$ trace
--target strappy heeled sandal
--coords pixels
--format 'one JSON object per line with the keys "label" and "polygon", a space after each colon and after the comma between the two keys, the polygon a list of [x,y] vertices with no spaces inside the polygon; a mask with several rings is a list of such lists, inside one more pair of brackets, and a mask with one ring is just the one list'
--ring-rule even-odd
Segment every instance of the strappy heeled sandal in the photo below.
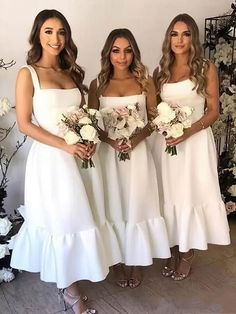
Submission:
{"label": "strappy heeled sandal", "polygon": [[[84,298],[85,299],[88,300],[87,296],[85,296],[81,298],[81,296],[74,296],[69,293],[66,289],[59,289],[59,293],[60,299],[64,306],[64,307],[63,311],[65,312],[69,310],[72,310],[75,314],[75,312],[73,309],[74,305],[78,303],[80,301],[85,302]],[[97,312],[97,310],[90,308],[88,308],[84,311],[80,313],[83,314],[96,314]]]}
{"label": "strappy heeled sandal", "polygon": [[[124,288],[126,288],[128,285],[128,279],[125,278],[126,276],[126,274],[125,269],[123,264],[120,263],[113,266],[113,271],[115,275],[116,279],[116,283],[119,287]],[[118,279],[119,275],[121,275],[121,273],[124,278],[121,278],[123,279]]]}
{"label": "strappy heeled sandal", "polygon": [[131,270],[131,276],[129,280],[128,279],[128,284],[131,289],[138,287],[140,285],[142,281],[141,276],[141,269],[139,268],[140,275],[138,276],[134,275],[133,272],[135,271],[133,271],[135,267],[139,267],[137,266],[133,266]]}
{"label": "strappy heeled sandal", "polygon": [[180,269],[181,268],[181,264],[185,264],[186,271],[184,272],[176,271],[172,274],[171,278],[175,281],[180,281],[185,279],[190,275],[192,262],[194,258],[194,251],[195,250],[191,249],[192,254],[190,256],[186,257],[183,256],[180,261],[179,266],[178,268]]}
{"label": "strappy heeled sandal", "polygon": [[175,271],[177,267],[179,260],[179,253],[175,253],[177,254],[172,254],[170,258],[167,260],[166,264],[161,271],[162,276],[167,277],[171,277]]}

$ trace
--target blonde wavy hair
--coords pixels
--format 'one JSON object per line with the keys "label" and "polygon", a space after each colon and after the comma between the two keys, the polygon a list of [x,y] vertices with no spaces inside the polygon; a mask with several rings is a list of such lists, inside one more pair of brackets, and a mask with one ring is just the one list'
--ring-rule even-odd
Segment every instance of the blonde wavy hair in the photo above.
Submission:
{"label": "blonde wavy hair", "polygon": [[189,79],[194,83],[197,93],[206,96],[206,72],[209,66],[209,62],[201,57],[202,49],[199,38],[199,30],[197,25],[194,19],[188,14],[184,13],[176,16],[171,22],[167,29],[163,43],[162,48],[162,56],[160,62],[160,70],[156,77],[155,82],[157,90],[157,94],[160,94],[163,84],[167,83],[170,80],[171,74],[170,70],[175,60],[175,56],[171,49],[171,33],[174,27],[177,22],[182,22],[186,24],[190,32],[191,36],[191,46],[188,61],[188,65],[190,69],[190,75]]}
{"label": "blonde wavy hair", "polygon": [[114,70],[110,60],[110,54],[114,43],[117,38],[125,38],[129,43],[132,49],[133,53],[133,58],[132,62],[130,66],[130,70],[141,87],[142,91],[147,92],[148,90],[148,81],[147,72],[146,68],[141,61],[141,54],[136,41],[133,35],[130,30],[123,28],[119,29],[115,29],[111,31],[107,38],[101,53],[101,70],[98,76],[98,80],[99,84],[98,89],[98,95],[100,96],[105,89],[113,75]]}

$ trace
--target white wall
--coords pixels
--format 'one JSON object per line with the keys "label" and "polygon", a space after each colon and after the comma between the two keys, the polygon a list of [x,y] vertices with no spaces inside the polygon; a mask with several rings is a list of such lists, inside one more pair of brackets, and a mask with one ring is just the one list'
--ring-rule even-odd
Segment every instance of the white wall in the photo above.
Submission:
{"label": "white wall", "polygon": [[[230,10],[230,6],[233,0],[147,0],[33,0],[16,1],[10,0],[0,0],[0,57],[6,61],[15,60],[17,64],[8,70],[0,69],[0,97],[7,96],[14,105],[14,88],[16,75],[19,67],[25,64],[25,56],[29,47],[27,40],[36,14],[43,9],[54,8],[62,12],[66,17],[71,25],[73,38],[79,49],[78,63],[83,66],[86,71],[85,81],[87,85],[98,73],[100,64],[100,51],[109,32],[114,28],[127,27],[134,33],[142,54],[143,61],[152,73],[159,60],[161,45],[166,28],[172,18],[179,13],[188,13],[194,17],[198,25],[203,39],[204,27],[204,21],[206,17],[221,15]],[[5,208],[10,211],[18,207],[23,201],[25,163],[27,154],[31,141],[28,139],[24,147],[17,155],[9,170],[8,197],[5,203]],[[6,119],[0,118],[0,126],[8,124],[15,119],[13,111]],[[7,143],[8,147],[14,145],[17,138],[22,138],[16,130]]]}

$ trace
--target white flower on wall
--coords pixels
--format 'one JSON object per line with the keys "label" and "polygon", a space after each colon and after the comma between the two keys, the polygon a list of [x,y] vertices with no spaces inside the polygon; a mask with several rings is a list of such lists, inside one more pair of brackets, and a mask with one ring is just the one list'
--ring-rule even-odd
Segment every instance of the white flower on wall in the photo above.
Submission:
{"label": "white flower on wall", "polygon": [[5,97],[1,99],[0,102],[0,117],[4,116],[7,113],[11,110],[11,105],[9,100]]}
{"label": "white flower on wall", "polygon": [[228,66],[229,65],[232,63],[232,53],[233,49],[231,45],[224,40],[224,38],[219,38],[219,41],[215,48],[215,55],[214,53],[215,64],[218,68],[219,67],[221,62],[226,65]]}

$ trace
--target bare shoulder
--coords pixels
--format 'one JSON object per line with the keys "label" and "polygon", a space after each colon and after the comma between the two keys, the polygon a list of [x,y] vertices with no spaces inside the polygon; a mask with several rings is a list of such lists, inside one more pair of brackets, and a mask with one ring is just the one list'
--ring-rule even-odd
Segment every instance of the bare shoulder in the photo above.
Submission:
{"label": "bare shoulder", "polygon": [[203,69],[202,70],[204,74],[207,78],[210,78],[218,75],[218,71],[216,66],[215,65],[211,60],[207,59],[204,58],[202,61],[202,65]]}
{"label": "bare shoulder", "polygon": [[31,76],[30,71],[27,67],[22,67],[18,72],[18,76],[26,77],[30,77]]}
{"label": "bare shoulder", "polygon": [[207,79],[207,81],[216,80],[218,80],[218,72],[217,68],[213,62],[209,60],[205,60],[205,58],[203,62],[204,69],[204,73]]}
{"label": "bare shoulder", "polygon": [[32,80],[30,71],[27,67],[23,67],[18,71],[17,80],[18,81],[24,82],[27,83],[32,83]]}
{"label": "bare shoulder", "polygon": [[216,66],[212,61],[208,60],[207,63],[208,61],[208,66],[206,74],[208,75],[206,76],[217,75],[218,75],[218,71]]}
{"label": "bare shoulder", "polygon": [[16,81],[16,88],[17,94],[21,95],[25,95],[28,94],[33,95],[33,89],[34,91],[33,83],[30,71],[27,67],[22,67],[18,72],[17,78]]}

